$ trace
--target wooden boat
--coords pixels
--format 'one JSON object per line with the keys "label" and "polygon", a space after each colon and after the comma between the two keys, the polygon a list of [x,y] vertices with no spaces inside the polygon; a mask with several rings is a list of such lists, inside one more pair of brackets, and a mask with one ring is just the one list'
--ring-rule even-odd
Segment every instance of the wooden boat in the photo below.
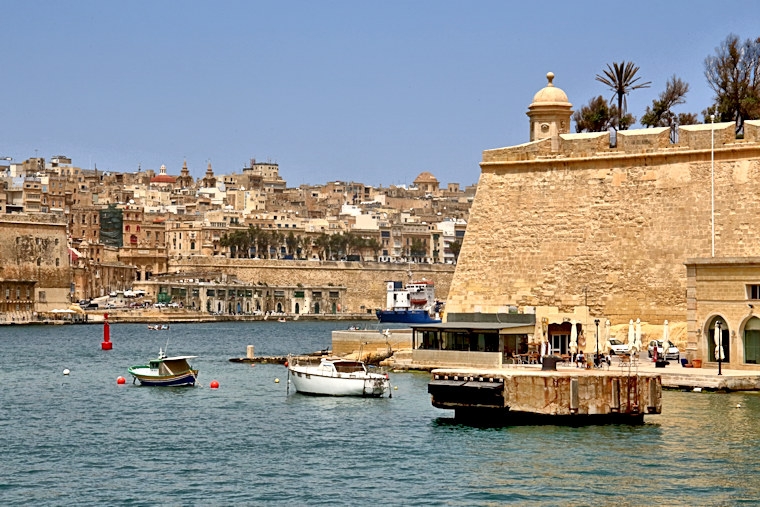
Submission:
{"label": "wooden boat", "polygon": [[390,381],[387,374],[373,373],[368,372],[365,364],[360,361],[322,358],[318,365],[307,365],[293,364],[289,357],[288,365],[289,379],[293,384],[297,392],[304,394],[332,396],[348,396],[381,397],[386,394],[391,395],[390,388]]}
{"label": "wooden boat", "polygon": [[133,376],[133,383],[138,380],[141,385],[150,386],[193,386],[197,380],[198,370],[191,367],[187,360],[195,358],[198,356],[183,356],[167,357],[160,348],[159,355],[156,359],[151,359],[148,365],[142,365],[132,366],[128,368],[128,373]]}

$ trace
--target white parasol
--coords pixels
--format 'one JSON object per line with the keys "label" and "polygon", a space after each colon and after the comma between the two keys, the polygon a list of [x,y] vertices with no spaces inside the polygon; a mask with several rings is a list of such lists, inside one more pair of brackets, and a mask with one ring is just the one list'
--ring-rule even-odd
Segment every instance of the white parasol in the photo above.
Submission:
{"label": "white parasol", "polygon": [[575,354],[578,349],[577,334],[577,329],[576,322],[573,320],[571,324],[570,344],[569,345],[571,354]]}
{"label": "white parasol", "polygon": [[612,346],[610,340],[610,322],[608,318],[605,322],[605,348],[608,353],[611,350]]}
{"label": "white parasol", "polygon": [[642,332],[641,323],[640,319],[637,318],[636,322],[635,331],[635,338],[636,348],[637,350],[641,350],[642,344]]}
{"label": "white parasol", "polygon": [[716,361],[718,360],[722,361],[725,360],[724,349],[722,345],[722,328],[719,333],[718,328],[715,328],[713,332],[714,341],[716,345],[714,353]]}
{"label": "white parasol", "polygon": [[629,322],[628,337],[629,350],[632,354],[637,351],[635,338],[634,325],[632,318]]}

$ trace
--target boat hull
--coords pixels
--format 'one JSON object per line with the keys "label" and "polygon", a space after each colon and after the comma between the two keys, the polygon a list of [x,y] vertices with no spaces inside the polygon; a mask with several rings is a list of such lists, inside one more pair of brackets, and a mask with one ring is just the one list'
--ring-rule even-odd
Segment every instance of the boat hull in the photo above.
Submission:
{"label": "boat hull", "polygon": [[307,369],[300,369],[296,368],[289,368],[290,379],[298,393],[323,396],[346,396],[381,397],[390,392],[390,380],[383,375],[376,374],[329,376],[311,372]]}
{"label": "boat hull", "polygon": [[193,386],[196,382],[198,374],[198,370],[192,370],[174,375],[152,375],[148,373],[140,373],[138,369],[134,369],[130,368],[128,371],[141,385],[148,386]]}
{"label": "boat hull", "polygon": [[441,323],[440,319],[432,318],[426,310],[420,309],[418,310],[377,310],[376,315],[381,323],[399,323],[422,324],[426,324]]}

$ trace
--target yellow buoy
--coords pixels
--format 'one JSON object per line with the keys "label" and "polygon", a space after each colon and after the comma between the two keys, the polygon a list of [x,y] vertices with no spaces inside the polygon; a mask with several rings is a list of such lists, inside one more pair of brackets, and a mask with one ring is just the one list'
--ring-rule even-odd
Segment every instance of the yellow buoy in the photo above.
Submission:
{"label": "yellow buoy", "polygon": [[279,378],[275,378],[275,383],[279,383],[280,382]]}

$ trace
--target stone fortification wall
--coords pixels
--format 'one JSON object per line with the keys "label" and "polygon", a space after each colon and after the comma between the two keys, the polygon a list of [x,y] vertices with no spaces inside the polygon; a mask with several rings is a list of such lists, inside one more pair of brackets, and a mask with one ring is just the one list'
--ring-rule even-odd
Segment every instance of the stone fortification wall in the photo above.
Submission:
{"label": "stone fortification wall", "polygon": [[[504,312],[508,305],[559,306],[562,312],[587,303],[592,314],[605,315],[615,324],[638,318],[654,323],[686,320],[686,259],[711,256],[711,124],[681,127],[679,144],[670,144],[667,129],[619,132],[618,148],[609,148],[607,135],[562,135],[562,151],[548,156],[529,155],[523,146],[484,151],[481,175],[457,269],[447,303],[447,312]],[[733,123],[715,124],[715,255],[725,257],[760,256],[760,226],[757,199],[760,189],[760,122],[747,122],[744,140],[735,139]],[[589,156],[589,144],[595,142],[600,152]]]}
{"label": "stone fortification wall", "polygon": [[413,264],[358,262],[236,259],[195,256],[178,260],[169,260],[169,272],[202,273],[210,273],[219,272],[231,275],[246,283],[264,283],[275,286],[295,286],[299,283],[305,287],[329,285],[347,287],[344,312],[361,313],[384,307],[386,299],[386,287],[385,282],[394,280],[408,282],[411,276],[414,280],[426,279],[434,282],[436,286],[436,297],[444,302],[447,298],[455,266],[444,264]]}
{"label": "stone fortification wall", "polygon": [[0,278],[8,280],[35,280],[35,298],[37,311],[45,311],[55,308],[64,308],[69,304],[67,300],[71,279],[66,233],[66,222],[63,216],[48,214],[0,214]]}

